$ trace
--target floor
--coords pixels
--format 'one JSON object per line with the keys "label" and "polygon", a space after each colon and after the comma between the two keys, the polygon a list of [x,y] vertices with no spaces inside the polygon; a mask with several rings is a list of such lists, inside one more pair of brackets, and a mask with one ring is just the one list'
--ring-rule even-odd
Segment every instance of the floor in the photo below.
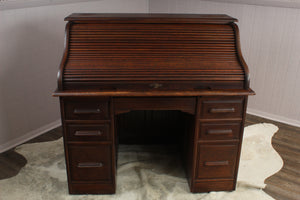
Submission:
{"label": "floor", "polygon": [[[272,144],[284,160],[284,164],[283,168],[279,172],[265,180],[267,187],[263,190],[277,200],[300,200],[300,128],[273,121],[252,115],[247,115],[246,120],[246,126],[258,123],[272,123],[279,127],[279,131],[275,134],[272,140]],[[0,179],[4,179],[12,177],[18,174],[19,170],[26,165],[26,160],[21,154],[17,154],[13,149],[0,154]],[[61,126],[48,132],[36,138],[31,140],[26,143],[32,143],[46,141],[50,141],[55,140],[61,137],[62,133]]]}
{"label": "floor", "polygon": [[272,176],[266,179],[265,182],[268,186],[263,190],[277,200],[300,200],[300,128],[269,120],[255,116],[251,115],[247,115],[246,120],[246,126],[253,124],[265,122],[274,124],[279,127],[279,131],[273,136],[272,140],[272,144],[275,150],[279,153],[282,158],[284,162],[284,166],[279,172]]}

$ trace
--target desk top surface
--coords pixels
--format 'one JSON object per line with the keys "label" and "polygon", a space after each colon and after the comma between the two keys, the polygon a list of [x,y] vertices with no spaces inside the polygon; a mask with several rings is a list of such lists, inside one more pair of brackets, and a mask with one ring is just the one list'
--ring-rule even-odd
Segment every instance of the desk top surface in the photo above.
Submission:
{"label": "desk top surface", "polygon": [[78,96],[91,96],[89,97],[96,96],[103,96],[126,97],[142,97],[140,96],[147,97],[159,97],[163,96],[166,97],[170,97],[197,96],[236,96],[251,95],[255,95],[255,93],[252,89],[248,88],[250,89],[242,89],[220,90],[189,90],[183,91],[177,90],[169,91],[158,91],[160,90],[155,91],[151,90],[145,91],[121,91],[116,90],[82,91],[78,90],[70,91],[64,91],[56,90],[53,94],[54,97],[62,96],[66,97],[69,96],[73,97]]}
{"label": "desk top surface", "polygon": [[73,13],[65,18],[65,21],[98,21],[104,23],[104,22],[115,23],[208,23],[229,24],[227,23],[237,22],[237,19],[236,19],[224,14],[155,14],[133,13],[105,13],[107,14],[99,13]]}

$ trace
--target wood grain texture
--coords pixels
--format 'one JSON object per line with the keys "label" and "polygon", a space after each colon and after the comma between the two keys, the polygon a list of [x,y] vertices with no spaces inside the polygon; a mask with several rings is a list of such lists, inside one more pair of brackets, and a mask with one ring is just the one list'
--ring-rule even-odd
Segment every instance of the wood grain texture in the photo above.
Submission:
{"label": "wood grain texture", "polygon": [[115,98],[114,101],[114,114],[119,114],[128,112],[132,110],[177,110],[191,114],[195,114],[196,102],[196,98],[190,97],[186,97],[176,98],[172,97],[166,98],[159,97],[153,98],[147,98],[142,97],[138,98]]}
{"label": "wood grain texture", "polygon": [[[208,88],[226,89],[224,88],[248,89],[248,70],[240,52],[238,29],[233,23],[235,19],[225,15],[182,15],[146,14],[74,14],[66,18],[69,22],[66,28],[66,38],[65,51],[59,74],[59,90],[69,90],[87,87],[91,89],[122,89],[129,81],[142,89],[162,87],[166,89],[172,89],[157,81],[197,81],[190,86],[194,89],[199,88],[201,83]],[[144,85],[144,81],[148,81],[148,86]],[[173,89],[181,87],[176,85]]]}
{"label": "wood grain texture", "polygon": [[[107,194],[114,193],[116,188],[115,181],[116,172],[115,171],[115,146],[113,126],[114,115],[110,113],[112,110],[110,98],[106,97],[90,98],[76,97],[78,98],[64,98],[60,97],[63,132],[65,155],[67,172],[69,193],[72,194],[100,194],[105,193]],[[85,133],[85,137],[73,136],[74,131],[90,131],[87,133],[91,135],[91,131],[95,131],[95,127],[97,131],[101,131],[105,133],[103,137],[96,136],[88,137]],[[71,128],[75,126],[75,130]]]}

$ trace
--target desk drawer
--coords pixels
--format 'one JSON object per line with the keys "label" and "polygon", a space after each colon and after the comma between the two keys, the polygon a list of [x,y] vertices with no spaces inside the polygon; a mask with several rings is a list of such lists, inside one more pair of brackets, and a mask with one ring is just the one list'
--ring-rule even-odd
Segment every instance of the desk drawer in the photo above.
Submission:
{"label": "desk drawer", "polygon": [[108,101],[101,99],[83,99],[79,100],[75,100],[65,101],[64,105],[65,111],[65,118],[68,120],[96,120],[109,119],[109,112]]}
{"label": "desk drawer", "polygon": [[112,175],[111,149],[111,145],[97,145],[81,144],[79,145],[73,144],[68,146],[69,163],[70,173],[70,177],[72,182],[77,181],[101,181],[106,182],[111,181]]}
{"label": "desk drawer", "polygon": [[205,98],[201,99],[200,116],[201,118],[206,119],[215,119],[238,118],[242,118],[243,112],[244,98],[242,97],[218,97],[214,98]]}
{"label": "desk drawer", "polygon": [[106,124],[67,124],[66,127],[66,132],[68,141],[105,141],[109,140],[110,136],[110,132],[109,123],[104,123]]}
{"label": "desk drawer", "polygon": [[227,122],[229,121],[220,121],[216,122],[200,122],[200,125],[198,137],[199,140],[218,140],[235,139],[239,139],[239,137],[241,130],[241,122],[239,121]]}
{"label": "desk drawer", "polygon": [[236,164],[237,155],[238,151],[238,145],[236,144],[209,145],[199,144],[198,149],[198,159],[197,164],[198,164],[196,176],[197,179],[221,178],[233,178],[234,176]]}

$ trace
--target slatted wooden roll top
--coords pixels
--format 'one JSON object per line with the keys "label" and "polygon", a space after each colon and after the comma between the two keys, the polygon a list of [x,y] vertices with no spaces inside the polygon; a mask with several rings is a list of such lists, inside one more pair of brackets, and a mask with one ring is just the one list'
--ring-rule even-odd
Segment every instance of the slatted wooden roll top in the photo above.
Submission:
{"label": "slatted wooden roll top", "polygon": [[249,89],[248,69],[242,57],[240,49],[238,28],[235,23],[237,20],[226,15],[148,14],[73,14],[64,19],[69,22],[66,27],[66,40],[64,57],[60,66],[58,91],[68,91],[84,89],[95,90],[108,90],[127,91],[132,89],[145,91],[154,89],[175,91],[182,90],[243,89]]}

